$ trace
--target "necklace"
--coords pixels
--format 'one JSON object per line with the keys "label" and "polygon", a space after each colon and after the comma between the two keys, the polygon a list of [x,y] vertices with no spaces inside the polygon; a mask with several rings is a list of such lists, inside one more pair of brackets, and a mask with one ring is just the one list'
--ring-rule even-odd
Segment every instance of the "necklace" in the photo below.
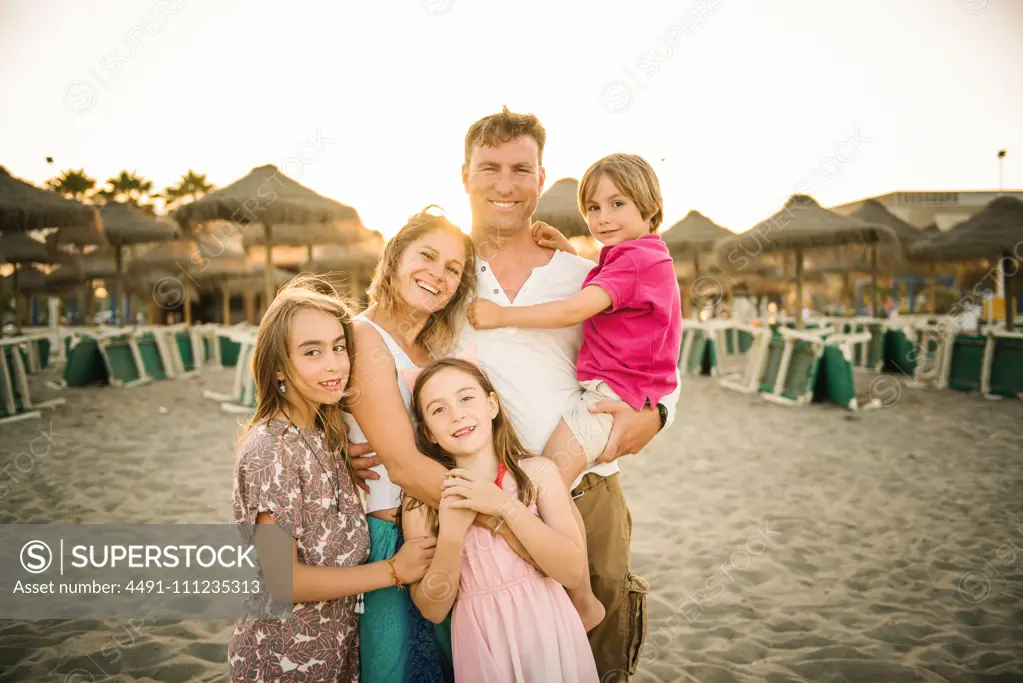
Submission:
{"label": "necklace", "polygon": [[339,469],[335,468],[334,477],[333,482],[328,471],[316,452],[309,443],[302,432],[286,413],[283,413],[288,419],[289,424],[296,432],[310,453],[311,453],[330,484],[335,496],[336,513],[339,520],[342,518],[340,506],[341,500],[341,490]]}

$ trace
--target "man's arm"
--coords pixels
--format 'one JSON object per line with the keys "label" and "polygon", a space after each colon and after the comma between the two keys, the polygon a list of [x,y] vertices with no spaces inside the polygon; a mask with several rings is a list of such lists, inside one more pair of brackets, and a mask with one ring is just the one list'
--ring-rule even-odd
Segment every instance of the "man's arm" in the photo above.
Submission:
{"label": "man's arm", "polygon": [[547,303],[528,306],[502,306],[483,300],[474,303],[470,321],[476,329],[489,329],[503,327],[554,329],[574,326],[607,309],[612,305],[612,299],[602,287],[594,285],[586,287],[577,294],[567,299]]}

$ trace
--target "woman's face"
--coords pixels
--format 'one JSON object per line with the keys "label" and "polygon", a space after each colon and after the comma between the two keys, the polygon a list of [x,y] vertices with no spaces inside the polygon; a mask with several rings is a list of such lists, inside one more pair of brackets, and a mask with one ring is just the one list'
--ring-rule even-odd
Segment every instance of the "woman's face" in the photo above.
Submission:
{"label": "woman's face", "polygon": [[444,451],[455,457],[477,453],[493,438],[493,421],[499,410],[497,399],[493,393],[487,394],[474,377],[456,368],[444,368],[431,377],[420,390],[419,399],[424,418],[424,424],[431,441],[438,444]]}
{"label": "woman's face", "polygon": [[305,308],[298,311],[292,319],[289,334],[289,359],[292,367],[289,379],[279,372],[276,379],[284,381],[286,389],[285,397],[293,401],[296,394],[315,404],[338,403],[349,381],[350,365],[343,326],[336,317],[323,311]]}
{"label": "woman's face", "polygon": [[451,301],[459,286],[467,257],[464,238],[447,229],[438,229],[427,233],[407,246],[399,259],[395,275],[397,288],[403,301],[411,308],[433,313],[441,310]]}

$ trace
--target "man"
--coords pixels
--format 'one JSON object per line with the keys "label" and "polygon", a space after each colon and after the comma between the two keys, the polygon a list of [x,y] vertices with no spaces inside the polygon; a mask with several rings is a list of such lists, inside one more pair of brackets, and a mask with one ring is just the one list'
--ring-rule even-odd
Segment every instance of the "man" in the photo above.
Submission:
{"label": "man", "polygon": [[[546,179],[542,158],[547,133],[534,115],[513,114],[506,109],[473,123],[466,136],[462,181],[471,202],[472,236],[479,252],[479,296],[504,305],[530,305],[565,299],[579,292],[593,263],[574,255],[537,246],[531,235],[532,216]],[[592,586],[606,612],[604,620],[588,634],[602,683],[625,680],[635,672],[641,650],[646,606],[646,582],[629,571],[631,520],[619,480],[618,456],[640,452],[664,426],[671,424],[681,385],[657,407],[636,411],[623,401],[606,401],[594,406],[594,411],[613,414],[614,426],[604,454],[573,486],[572,493],[585,524]],[[559,422],[565,405],[580,389],[576,374],[576,361],[582,341],[582,326],[555,330],[506,328],[479,332],[466,324],[460,338],[460,346],[475,345],[481,366],[493,383],[525,446],[539,454]],[[357,470],[378,463],[378,459],[352,458]],[[369,448],[353,446],[353,455],[363,455]]]}

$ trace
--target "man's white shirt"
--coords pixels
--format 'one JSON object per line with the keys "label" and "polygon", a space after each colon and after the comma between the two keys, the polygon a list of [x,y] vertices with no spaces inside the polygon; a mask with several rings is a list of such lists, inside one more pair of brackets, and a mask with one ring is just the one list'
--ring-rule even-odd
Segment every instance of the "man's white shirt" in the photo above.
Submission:
{"label": "man's white shirt", "polygon": [[[560,329],[505,328],[480,331],[465,323],[459,338],[459,351],[474,344],[482,368],[492,382],[511,421],[527,449],[539,455],[556,428],[565,408],[582,390],[576,376],[576,362],[583,338],[582,324]],[[595,264],[588,260],[563,251],[556,251],[547,265],[534,269],[511,303],[486,261],[478,261],[478,296],[504,306],[528,306],[567,299],[579,292],[586,277]],[[607,477],[620,471],[617,462],[592,464],[585,472]],[[667,426],[673,422],[681,385],[679,381],[674,392],[660,401],[668,410]],[[579,485],[582,476],[571,487]]]}

